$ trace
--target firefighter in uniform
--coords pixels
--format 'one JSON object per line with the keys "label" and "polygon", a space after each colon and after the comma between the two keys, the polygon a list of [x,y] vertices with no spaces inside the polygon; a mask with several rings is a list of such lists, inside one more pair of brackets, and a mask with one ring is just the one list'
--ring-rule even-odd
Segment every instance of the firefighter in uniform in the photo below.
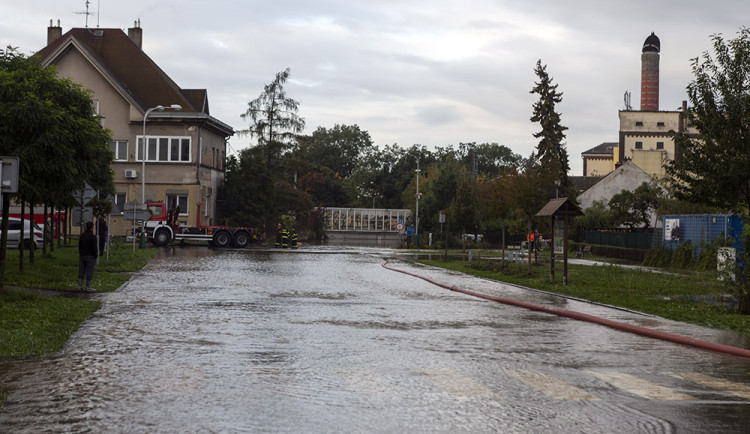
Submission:
{"label": "firefighter in uniform", "polygon": [[289,231],[286,227],[282,227],[282,240],[281,242],[282,248],[288,248],[289,240]]}
{"label": "firefighter in uniform", "polygon": [[282,243],[282,227],[281,223],[278,223],[276,231],[275,246],[276,248],[280,248]]}
{"label": "firefighter in uniform", "polygon": [[297,235],[296,228],[294,227],[292,227],[291,234],[291,240],[290,238],[291,243],[291,247],[294,249],[296,249],[298,244],[297,239]]}

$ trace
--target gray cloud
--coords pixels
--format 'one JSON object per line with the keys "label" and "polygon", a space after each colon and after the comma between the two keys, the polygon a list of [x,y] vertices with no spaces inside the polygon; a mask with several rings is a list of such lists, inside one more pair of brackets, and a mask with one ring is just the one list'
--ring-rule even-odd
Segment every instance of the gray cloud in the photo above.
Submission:
{"label": "gray cloud", "polygon": [[[246,128],[239,116],[276,73],[290,66],[292,72],[287,92],[299,101],[310,132],[319,126],[355,123],[369,132],[378,146],[389,144],[439,146],[472,141],[502,143],[527,156],[536,144],[531,134],[539,128],[530,122],[535,61],[540,58],[565,96],[558,108],[568,129],[567,146],[573,170],[581,170],[580,153],[602,142],[617,140],[618,110],[623,108],[623,93],[629,89],[636,109],[640,98],[640,45],[653,30],[662,40],[660,101],[662,109],[676,109],[685,97],[685,87],[691,78],[690,59],[711,48],[709,34],[720,33],[733,38],[750,11],[748,3],[737,0],[709,3],[693,0],[607,2],[583,0],[561,1],[472,0],[465,2],[411,0],[367,2],[282,0],[274,2],[230,0],[166,0],[156,3],[145,0],[101,3],[101,27],[128,28],[139,18],[144,30],[144,49],[182,88],[207,88],[213,115],[238,129]],[[84,16],[72,14],[84,8],[84,1],[29,0],[4,5],[0,25],[0,44],[17,46],[26,54],[43,48],[49,19],[60,19],[64,31],[84,25]],[[233,149],[247,147],[249,138],[231,138]],[[89,25],[94,27],[97,19],[89,17]]]}

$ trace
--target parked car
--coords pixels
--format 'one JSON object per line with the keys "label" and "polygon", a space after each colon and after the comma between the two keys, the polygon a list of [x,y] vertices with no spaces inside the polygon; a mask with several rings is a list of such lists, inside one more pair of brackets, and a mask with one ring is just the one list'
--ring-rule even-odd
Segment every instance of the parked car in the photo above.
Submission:
{"label": "parked car", "polygon": [[[7,242],[7,247],[15,249],[20,247],[21,218],[9,217],[8,221]],[[33,223],[33,235],[34,243],[37,249],[43,249],[43,229],[35,223]],[[24,225],[24,238],[25,242],[24,247],[26,249],[30,248],[31,234],[31,220],[25,219],[23,223]],[[0,225],[3,219],[0,217]]]}

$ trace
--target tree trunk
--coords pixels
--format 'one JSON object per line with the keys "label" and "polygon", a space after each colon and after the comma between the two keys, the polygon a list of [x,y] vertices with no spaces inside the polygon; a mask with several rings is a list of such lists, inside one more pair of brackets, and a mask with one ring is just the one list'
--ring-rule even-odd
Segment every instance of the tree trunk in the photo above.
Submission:
{"label": "tree trunk", "polygon": [[34,217],[34,207],[33,200],[30,204],[30,230],[31,234],[29,250],[30,256],[29,255],[30,264],[34,264],[35,260],[35,248],[33,227]]}
{"label": "tree trunk", "polygon": [[[0,277],[0,290],[3,290],[4,284],[4,275],[6,259],[7,236],[8,218],[2,218],[2,226],[0,229]],[[8,194],[2,194],[2,216],[8,216],[10,199]]]}
{"label": "tree trunk", "polygon": [[[20,242],[19,247],[19,271],[22,273],[24,270],[24,242]],[[25,201],[21,199],[21,212],[20,216],[21,222],[21,228],[25,227],[24,226],[25,210]],[[20,239],[23,241],[24,235],[21,235]],[[23,230],[20,232],[23,234]]]}

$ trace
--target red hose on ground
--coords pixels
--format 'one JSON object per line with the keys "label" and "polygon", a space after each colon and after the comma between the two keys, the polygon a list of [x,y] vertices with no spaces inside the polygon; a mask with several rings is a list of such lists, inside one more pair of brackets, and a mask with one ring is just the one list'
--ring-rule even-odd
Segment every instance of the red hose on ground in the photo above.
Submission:
{"label": "red hose on ground", "polygon": [[386,269],[419,278],[437,286],[456,292],[505,304],[524,308],[535,311],[543,312],[606,326],[614,329],[694,347],[743,357],[750,358],[750,350],[705,341],[625,323],[609,320],[591,315],[517,300],[491,296],[473,292],[454,286],[450,286],[416,274],[387,266],[387,260],[381,265]]}

